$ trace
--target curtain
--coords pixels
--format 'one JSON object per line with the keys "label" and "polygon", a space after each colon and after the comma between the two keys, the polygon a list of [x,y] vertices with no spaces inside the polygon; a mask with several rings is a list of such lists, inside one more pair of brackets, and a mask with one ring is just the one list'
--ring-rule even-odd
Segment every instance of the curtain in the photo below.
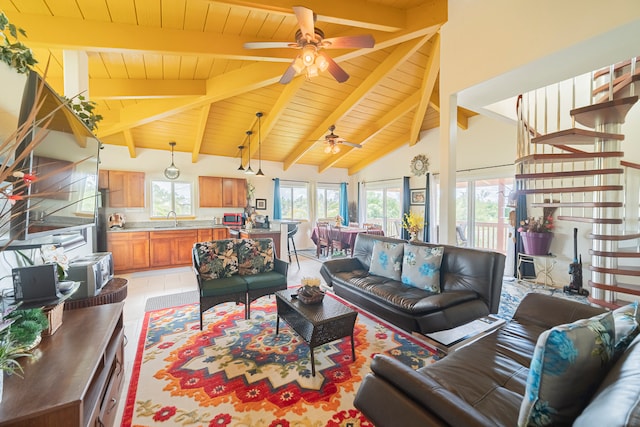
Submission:
{"label": "curtain", "polygon": [[[410,177],[406,176],[403,179],[403,196],[402,215],[402,219],[410,213]],[[402,228],[400,238],[405,240],[409,239],[409,234],[406,229]]]}
{"label": "curtain", "polygon": [[346,227],[349,223],[349,215],[348,200],[347,187],[347,183],[344,182],[340,184],[340,192],[339,211],[339,215],[343,218],[342,224]]}
{"label": "curtain", "polygon": [[431,207],[430,192],[430,173],[427,173],[425,178],[426,180],[425,184],[426,186],[425,197],[425,201],[423,235],[423,242],[430,242],[430,234],[429,230],[430,222],[430,211]]}
{"label": "curtain", "polygon": [[274,181],[274,196],[273,200],[274,200],[273,204],[274,208],[273,217],[274,220],[278,220],[282,219],[281,207],[280,192],[280,185],[279,178],[275,178]]}

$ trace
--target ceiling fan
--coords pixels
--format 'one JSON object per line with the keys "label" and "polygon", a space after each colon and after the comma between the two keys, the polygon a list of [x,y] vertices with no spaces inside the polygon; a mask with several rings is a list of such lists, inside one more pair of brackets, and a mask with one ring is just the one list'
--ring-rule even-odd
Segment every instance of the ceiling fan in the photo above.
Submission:
{"label": "ceiling fan", "polygon": [[327,144],[324,150],[326,153],[337,154],[340,150],[339,144],[344,144],[356,148],[362,148],[362,145],[355,143],[349,142],[334,133],[335,129],[335,125],[331,125],[329,128],[330,133],[326,135],[324,142]]}
{"label": "ceiling fan", "polygon": [[337,81],[341,83],[347,80],[350,76],[322,49],[373,48],[375,41],[372,35],[348,36],[329,38],[325,38],[324,33],[321,29],[315,27],[316,15],[312,10],[301,6],[294,6],[293,10],[297,18],[300,29],[296,31],[296,43],[284,42],[253,42],[245,43],[244,47],[248,49],[275,48],[282,48],[286,47],[303,50],[293,61],[280,79],[280,83],[285,84],[289,83],[297,73],[302,72],[306,67],[307,77],[318,76],[318,72],[327,70]]}

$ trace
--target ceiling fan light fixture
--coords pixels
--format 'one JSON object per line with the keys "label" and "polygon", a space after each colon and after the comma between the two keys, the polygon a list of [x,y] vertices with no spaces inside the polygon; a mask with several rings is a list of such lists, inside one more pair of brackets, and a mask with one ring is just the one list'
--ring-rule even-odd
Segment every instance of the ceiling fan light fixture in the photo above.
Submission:
{"label": "ceiling fan light fixture", "polygon": [[319,55],[318,55],[316,59],[315,64],[319,70],[323,72],[327,70],[329,66],[329,62],[323,56]]}
{"label": "ceiling fan light fixture", "polygon": [[324,149],[324,152],[327,154],[331,153],[332,149],[333,148],[329,145],[326,145]]}
{"label": "ceiling fan light fixture", "polygon": [[178,178],[180,174],[180,170],[175,166],[174,161],[174,148],[176,144],[177,143],[172,141],[168,144],[171,146],[171,165],[165,169],[164,174],[167,179],[174,180]]}
{"label": "ceiling fan light fixture", "polygon": [[314,64],[313,64],[307,67],[307,76],[308,78],[313,77],[315,77],[319,75],[319,71],[317,66]]}
{"label": "ceiling fan light fixture", "polygon": [[305,65],[300,55],[296,57],[296,58],[292,65],[293,68],[297,74],[303,71],[305,67]]}
{"label": "ceiling fan light fixture", "polygon": [[317,49],[315,45],[311,44],[308,44],[303,47],[302,52],[302,60],[305,66],[309,67],[309,66],[313,65],[316,59],[317,53]]}
{"label": "ceiling fan light fixture", "polygon": [[331,151],[332,154],[336,154],[340,152],[340,148],[339,146],[334,144],[331,150]]}

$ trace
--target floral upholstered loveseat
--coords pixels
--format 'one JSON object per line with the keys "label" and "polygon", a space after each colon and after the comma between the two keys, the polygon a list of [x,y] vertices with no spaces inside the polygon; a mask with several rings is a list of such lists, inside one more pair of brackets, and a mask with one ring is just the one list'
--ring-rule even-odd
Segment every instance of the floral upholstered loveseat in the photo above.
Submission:
{"label": "floral upholstered loveseat", "polygon": [[226,239],[195,243],[193,249],[193,267],[198,283],[200,303],[200,326],[202,330],[202,320],[204,312],[215,305],[225,302],[233,302],[245,304],[245,319],[250,317],[250,303],[258,298],[287,288],[287,281],[288,263],[274,257],[273,238],[257,238],[255,239]]}

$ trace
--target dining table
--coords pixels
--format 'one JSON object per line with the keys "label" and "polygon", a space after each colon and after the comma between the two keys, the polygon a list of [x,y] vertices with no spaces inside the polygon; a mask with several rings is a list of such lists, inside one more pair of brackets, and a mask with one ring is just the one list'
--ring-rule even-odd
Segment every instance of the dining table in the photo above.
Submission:
{"label": "dining table", "polygon": [[[358,234],[362,233],[366,233],[380,236],[384,236],[384,231],[381,229],[374,229],[368,228],[354,227],[340,226],[340,239],[343,243],[348,244],[351,248],[355,243],[355,241]],[[311,236],[312,241],[317,245],[318,239],[318,231],[317,226],[313,228]]]}

